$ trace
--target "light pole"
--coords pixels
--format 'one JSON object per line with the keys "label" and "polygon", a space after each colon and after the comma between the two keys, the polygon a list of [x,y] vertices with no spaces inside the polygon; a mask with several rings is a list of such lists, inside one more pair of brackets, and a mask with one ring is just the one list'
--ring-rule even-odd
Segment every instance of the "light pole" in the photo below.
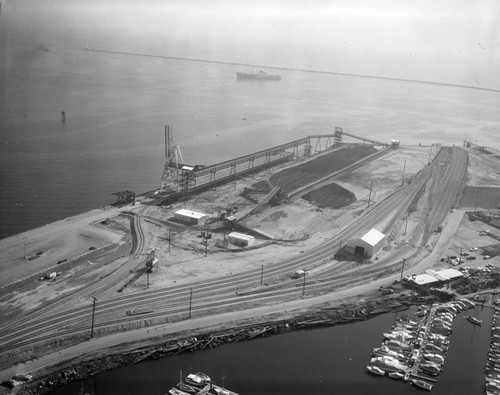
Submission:
{"label": "light pole", "polygon": [[264,270],[264,266],[263,264],[261,268],[261,272],[260,285],[264,284],[263,283],[263,278]]}
{"label": "light pole", "polygon": [[405,159],[404,164],[402,176],[402,179],[401,186],[404,186],[404,179],[405,173],[406,161]]}

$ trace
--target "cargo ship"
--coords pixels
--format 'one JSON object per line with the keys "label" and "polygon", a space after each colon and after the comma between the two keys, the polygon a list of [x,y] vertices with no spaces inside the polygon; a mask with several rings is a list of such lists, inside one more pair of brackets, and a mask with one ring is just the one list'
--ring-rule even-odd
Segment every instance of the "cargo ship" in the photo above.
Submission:
{"label": "cargo ship", "polygon": [[213,384],[209,376],[203,373],[199,372],[195,374],[189,374],[183,381],[182,375],[179,383],[168,391],[168,395],[239,395],[234,392]]}
{"label": "cargo ship", "polygon": [[252,80],[265,81],[269,80],[274,81],[280,81],[281,77],[278,75],[274,75],[268,74],[262,70],[257,73],[248,73],[236,72],[237,78],[237,80]]}

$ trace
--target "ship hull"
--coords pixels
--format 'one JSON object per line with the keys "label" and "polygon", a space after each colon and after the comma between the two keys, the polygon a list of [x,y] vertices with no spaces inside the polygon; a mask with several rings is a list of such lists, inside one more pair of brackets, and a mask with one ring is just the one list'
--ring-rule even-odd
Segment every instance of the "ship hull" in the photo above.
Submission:
{"label": "ship hull", "polygon": [[250,74],[246,73],[236,72],[237,78],[237,80],[247,80],[268,81],[280,81],[281,77],[278,75],[270,75],[262,72],[255,74]]}

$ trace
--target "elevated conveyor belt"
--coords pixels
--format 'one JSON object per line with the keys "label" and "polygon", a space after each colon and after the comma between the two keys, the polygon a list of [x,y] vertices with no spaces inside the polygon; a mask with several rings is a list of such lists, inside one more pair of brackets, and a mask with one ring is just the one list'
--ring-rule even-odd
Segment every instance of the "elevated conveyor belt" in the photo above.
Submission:
{"label": "elevated conveyor belt", "polygon": [[310,145],[310,137],[300,139],[264,150],[259,151],[233,159],[212,165],[207,166],[200,170],[194,172],[196,177],[198,177],[222,170],[246,163],[252,163],[255,159],[274,156],[282,154],[288,149],[295,149],[302,145]]}

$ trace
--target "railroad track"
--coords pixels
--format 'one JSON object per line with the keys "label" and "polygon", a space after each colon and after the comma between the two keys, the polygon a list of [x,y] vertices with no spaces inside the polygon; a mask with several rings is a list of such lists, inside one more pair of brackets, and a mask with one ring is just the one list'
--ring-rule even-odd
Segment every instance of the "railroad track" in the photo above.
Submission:
{"label": "railroad track", "polygon": [[[169,288],[117,296],[99,302],[96,314],[96,329],[126,324],[133,321],[173,316],[187,312],[190,290],[195,290],[192,314],[207,314],[207,310],[213,312],[241,309],[272,302],[279,303],[301,296],[301,290],[302,280],[290,281],[285,284],[267,287],[263,290],[237,295],[235,290],[252,283],[260,284],[260,269],[246,272]],[[428,181],[433,174],[433,166],[425,167],[412,184],[400,189],[376,206],[362,218],[340,233],[322,244],[300,255],[266,267],[266,280],[273,279],[288,275],[295,270],[313,266],[331,259],[340,242],[349,239],[362,230],[372,226],[391,215],[394,222],[408,206],[419,191]],[[0,329],[0,343],[2,347],[2,353],[21,347],[65,336],[81,334],[89,330],[91,311],[90,307],[81,307],[74,309],[60,311],[56,314],[41,316],[34,314],[27,318]],[[399,269],[401,262],[397,260],[377,263],[371,266],[361,265],[342,272],[341,263],[336,263],[326,270],[321,281],[307,282],[308,295],[316,295],[341,289],[354,284],[358,284]],[[450,156],[451,161],[441,180],[445,180],[465,174],[464,167],[464,156],[456,149],[449,151],[441,151],[437,157],[438,161]],[[455,182],[434,182],[433,194],[440,199],[450,200],[450,196],[456,193]],[[118,311],[124,312],[128,308],[139,308],[143,306],[154,307],[154,312],[136,317],[115,317]],[[431,212],[442,210],[444,206],[439,205],[431,207]],[[138,219],[137,234],[141,233],[140,219]],[[145,237],[143,233],[138,239],[142,240],[142,249]],[[83,292],[79,295],[89,295],[89,292]],[[162,307],[166,300],[169,306]]]}

